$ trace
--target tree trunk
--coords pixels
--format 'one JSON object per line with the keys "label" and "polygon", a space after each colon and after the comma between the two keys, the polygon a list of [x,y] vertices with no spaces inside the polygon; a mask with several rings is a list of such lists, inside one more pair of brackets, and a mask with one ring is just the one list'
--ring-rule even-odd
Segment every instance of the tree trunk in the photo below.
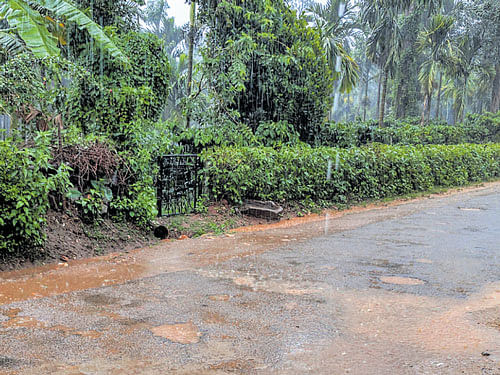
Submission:
{"label": "tree trunk", "polygon": [[357,105],[355,104],[354,103],[355,111],[355,118],[360,118],[360,114],[362,105],[363,97],[363,88],[361,85],[357,87],[358,91],[357,101]]}
{"label": "tree trunk", "polygon": [[436,113],[435,118],[439,120],[441,117],[441,98],[442,80],[442,73],[440,73],[440,75],[438,87],[437,96]]}
{"label": "tree trunk", "polygon": [[[191,0],[190,13],[190,26],[188,39],[189,43],[188,60],[188,66],[187,89],[187,93],[188,101],[191,94],[192,88],[193,63],[194,48],[195,34],[195,29],[196,7],[196,0]],[[189,128],[190,124],[191,116],[189,108],[188,107],[186,118],[186,127]]]}
{"label": "tree trunk", "polygon": [[427,113],[429,110],[429,98],[430,96],[428,92],[426,92],[424,98],[423,106],[422,107],[421,120],[420,125],[423,126],[425,125],[427,117]]}
{"label": "tree trunk", "polygon": [[430,119],[430,117],[432,106],[432,90],[429,94],[428,105],[426,116],[426,123],[429,123]]}
{"label": "tree trunk", "polygon": [[380,71],[379,76],[378,89],[377,100],[376,117],[379,118],[380,112],[380,107],[381,93],[381,89],[383,77],[383,73],[384,72]]}
{"label": "tree trunk", "polygon": [[366,78],[364,94],[363,103],[363,121],[367,121],[366,120],[367,105],[368,99],[369,79],[369,73],[367,70]]}
{"label": "tree trunk", "polygon": [[[347,95],[347,105],[345,110],[346,120],[347,121],[349,116],[351,115],[351,96],[349,92]],[[354,102],[354,99],[353,100]]]}
{"label": "tree trunk", "polygon": [[402,89],[401,84],[397,84],[396,91],[396,96],[394,104],[394,111],[396,114],[396,118],[398,118],[398,119],[404,116],[404,114],[402,110],[401,100],[402,94]]}
{"label": "tree trunk", "polygon": [[383,74],[382,92],[380,102],[379,127],[383,127],[384,125],[385,108],[386,100],[387,89],[388,79],[388,71],[386,70]]}
{"label": "tree trunk", "polygon": [[500,110],[500,64],[496,64],[496,73],[492,86],[492,97],[489,111],[495,113]]}
{"label": "tree trunk", "polygon": [[462,105],[461,122],[462,123],[464,123],[466,111],[467,101],[467,95],[468,79],[468,75],[466,75],[464,80],[463,95],[462,101],[463,101]]}

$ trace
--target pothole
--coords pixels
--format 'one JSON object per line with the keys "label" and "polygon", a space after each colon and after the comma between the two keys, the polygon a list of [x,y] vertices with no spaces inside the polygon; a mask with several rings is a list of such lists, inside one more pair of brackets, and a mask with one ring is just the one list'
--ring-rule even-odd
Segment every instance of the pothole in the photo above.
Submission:
{"label": "pothole", "polygon": [[229,301],[230,297],[229,295],[212,295],[208,297],[208,298],[213,301]]}
{"label": "pothole", "polygon": [[22,363],[22,361],[17,359],[3,356],[0,355],[0,368],[7,368],[7,369],[16,367]]}
{"label": "pothole", "polygon": [[82,299],[86,302],[93,305],[112,305],[120,303],[120,299],[115,297],[108,296],[103,294],[91,294],[93,295],[86,296]]}
{"label": "pothole", "polygon": [[380,277],[380,281],[384,282],[382,283],[401,285],[422,285],[426,283],[422,280],[416,278],[406,277],[390,276],[386,276],[384,277]]}
{"label": "pothole", "polygon": [[165,338],[173,342],[184,344],[191,344],[198,343],[200,339],[201,334],[196,326],[191,322],[186,323],[177,324],[169,325],[164,325],[152,328],[151,331],[154,335]]}

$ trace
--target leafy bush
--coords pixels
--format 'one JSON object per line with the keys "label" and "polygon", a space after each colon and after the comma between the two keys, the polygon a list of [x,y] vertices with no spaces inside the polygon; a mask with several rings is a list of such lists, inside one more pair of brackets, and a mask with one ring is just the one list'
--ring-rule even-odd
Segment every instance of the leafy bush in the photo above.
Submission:
{"label": "leafy bush", "polygon": [[70,110],[69,121],[77,126],[87,134],[92,133],[106,134],[118,142],[123,142],[137,130],[136,126],[143,120],[158,121],[166,103],[170,87],[169,81],[171,72],[170,64],[161,40],[152,34],[147,33],[129,32],[120,37],[119,44],[130,60],[131,64],[126,66],[110,58],[106,58],[102,65],[99,59],[93,60],[94,64],[90,66],[91,73],[74,82],[72,91],[68,99]]}
{"label": "leafy bush", "polygon": [[43,131],[59,126],[64,127],[63,120],[67,118],[71,108],[67,100],[74,91],[74,87],[67,83],[85,81],[89,75],[85,70],[66,60],[56,57],[37,59],[32,54],[23,53],[12,57],[5,63],[0,65],[0,107],[2,111],[10,115],[12,119],[12,127],[18,137],[25,139],[30,139],[36,135],[37,131]]}
{"label": "leafy bush", "polygon": [[[206,151],[201,155],[206,164],[206,173],[210,190],[215,199],[227,199],[238,204],[245,199],[253,199],[285,201],[308,201],[338,203],[406,194],[417,191],[424,191],[437,186],[449,187],[500,177],[500,144],[480,145],[465,144],[461,145],[397,146],[375,144],[368,147],[343,149],[335,148],[312,148],[308,146],[284,147],[278,150],[264,147],[256,148],[218,148]],[[326,179],[330,165],[331,179]]]}
{"label": "leafy bush", "polygon": [[133,184],[125,195],[120,196],[113,200],[110,206],[113,213],[113,218],[117,221],[131,221],[142,227],[147,227],[157,214],[156,197],[156,193],[152,179],[148,181],[143,181]]}
{"label": "leafy bush", "polygon": [[204,149],[216,146],[253,146],[258,144],[257,140],[251,129],[247,126],[243,124],[230,122],[228,121],[216,126],[194,127],[184,130],[178,139],[178,142],[187,146],[193,152],[200,152]]}
{"label": "leafy bush", "polygon": [[67,167],[63,163],[55,170],[49,162],[51,156],[47,134],[43,133],[36,138],[36,146],[29,148],[20,148],[12,140],[0,141],[0,257],[8,254],[24,252],[25,256],[33,256],[37,248],[44,244],[44,233],[43,228],[46,222],[45,215],[49,207],[49,193],[56,191],[65,193],[70,185]]}
{"label": "leafy bush", "polygon": [[426,126],[420,126],[411,118],[397,121],[393,120],[386,122],[386,127],[380,128],[374,121],[347,123],[331,123],[323,125],[316,139],[315,144],[320,146],[357,147],[374,142],[389,144],[404,144],[411,145],[477,143],[498,142],[500,138],[500,114],[487,114],[481,115],[469,115],[465,123],[455,126],[440,122],[433,122]]}
{"label": "leafy bush", "polygon": [[162,142],[152,146],[138,133],[134,142],[145,142],[145,144],[138,144],[134,151],[129,150],[119,151],[108,141],[104,138],[90,139],[73,139],[74,144],[65,146],[60,150],[54,150],[54,160],[56,164],[64,163],[72,168],[70,175],[70,180],[74,185],[68,196],[77,208],[83,221],[90,223],[99,221],[104,217],[110,217],[119,221],[128,220],[145,227],[156,215],[156,203],[153,177],[156,173],[156,157],[165,152]]}
{"label": "leafy bush", "polygon": [[289,145],[287,146],[296,145],[299,141],[299,135],[292,125],[285,121],[281,121],[277,122],[264,122],[260,124],[255,133],[256,138],[262,145],[272,147],[280,147],[284,145]]}
{"label": "leafy bush", "polygon": [[470,135],[471,141],[477,143],[482,142],[485,140],[493,142],[500,142],[500,112],[495,113],[473,114],[468,114],[464,123],[463,126],[467,131]]}
{"label": "leafy bush", "polygon": [[298,15],[288,7],[284,0],[271,1],[261,0],[243,2],[223,1],[201,3],[201,14],[208,29],[206,37],[206,47],[202,49],[204,74],[208,78],[214,111],[222,115],[232,111],[237,112],[238,116],[232,116],[250,127],[255,132],[260,123],[270,121],[288,121],[300,135],[301,140],[310,141],[323,121],[330,106],[333,78],[327,62],[318,30],[310,27],[304,15]]}

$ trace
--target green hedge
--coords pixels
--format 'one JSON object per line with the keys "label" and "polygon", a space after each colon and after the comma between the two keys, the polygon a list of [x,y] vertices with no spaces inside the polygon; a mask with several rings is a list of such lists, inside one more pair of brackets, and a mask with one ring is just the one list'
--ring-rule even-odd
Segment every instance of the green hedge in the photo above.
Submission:
{"label": "green hedge", "polygon": [[433,122],[425,126],[421,126],[412,119],[388,121],[383,128],[379,128],[377,123],[373,121],[346,123],[332,123],[323,125],[319,134],[316,139],[316,144],[323,146],[348,147],[354,146],[358,147],[373,142],[388,144],[404,144],[408,145],[476,143],[500,142],[500,112],[496,114],[488,113],[481,115],[468,115],[465,123],[454,126],[441,122]]}
{"label": "green hedge", "polygon": [[[427,190],[434,187],[460,186],[468,183],[492,179],[500,177],[500,144],[479,145],[467,144],[448,146],[443,145],[421,146],[392,146],[376,144],[367,147],[343,149],[332,148],[286,147],[276,150],[272,148],[218,148],[206,151],[201,155],[206,165],[206,176],[213,199],[227,199],[238,204],[245,199],[273,200],[293,202],[304,201],[339,203],[406,194],[411,192]],[[326,179],[329,163],[331,167],[331,180]]]}

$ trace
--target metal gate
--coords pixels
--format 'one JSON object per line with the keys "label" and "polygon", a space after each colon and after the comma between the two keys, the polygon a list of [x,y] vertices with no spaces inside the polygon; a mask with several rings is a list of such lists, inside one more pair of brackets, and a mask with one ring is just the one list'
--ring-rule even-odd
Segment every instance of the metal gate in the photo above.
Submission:
{"label": "metal gate", "polygon": [[159,157],[158,161],[159,167],[159,175],[157,178],[157,194],[158,216],[169,216],[196,212],[197,206],[201,192],[201,165],[200,156],[193,154],[179,154]]}

